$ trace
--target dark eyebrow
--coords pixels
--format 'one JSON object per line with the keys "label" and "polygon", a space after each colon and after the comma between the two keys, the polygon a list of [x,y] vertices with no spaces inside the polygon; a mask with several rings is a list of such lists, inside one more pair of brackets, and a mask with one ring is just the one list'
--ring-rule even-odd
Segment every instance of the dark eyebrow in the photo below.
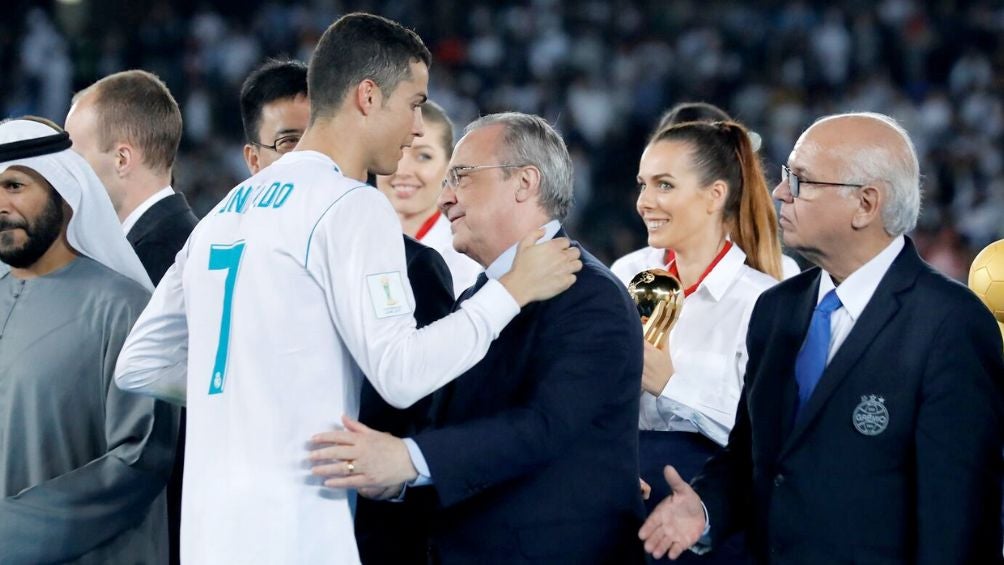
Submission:
{"label": "dark eyebrow", "polygon": [[668,173],[662,173],[651,176],[652,180],[659,180],[665,178],[672,179],[670,180],[675,180],[675,178],[672,174]]}
{"label": "dark eyebrow", "polygon": [[276,133],[276,137],[280,137],[289,135],[294,134],[298,135],[302,135],[303,131],[299,129],[293,128],[288,128],[280,130]]}

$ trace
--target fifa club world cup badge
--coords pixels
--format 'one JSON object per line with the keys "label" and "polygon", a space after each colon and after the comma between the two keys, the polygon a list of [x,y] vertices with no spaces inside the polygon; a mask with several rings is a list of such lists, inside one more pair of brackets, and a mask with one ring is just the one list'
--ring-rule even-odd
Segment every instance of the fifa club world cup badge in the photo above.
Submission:
{"label": "fifa club world cup badge", "polygon": [[889,419],[889,413],[884,403],[884,397],[875,395],[861,396],[861,401],[856,407],[852,416],[853,425],[857,431],[866,436],[874,436],[882,433],[888,427]]}
{"label": "fifa club world cup badge", "polygon": [[397,304],[397,301],[393,297],[391,293],[390,284],[390,280],[385,276],[380,277],[380,283],[382,287],[385,294],[387,306],[393,306]]}
{"label": "fifa club world cup badge", "polygon": [[367,275],[366,281],[375,316],[379,319],[395,316],[406,315],[413,312],[413,305],[409,303],[403,282],[403,278],[401,272],[389,272]]}

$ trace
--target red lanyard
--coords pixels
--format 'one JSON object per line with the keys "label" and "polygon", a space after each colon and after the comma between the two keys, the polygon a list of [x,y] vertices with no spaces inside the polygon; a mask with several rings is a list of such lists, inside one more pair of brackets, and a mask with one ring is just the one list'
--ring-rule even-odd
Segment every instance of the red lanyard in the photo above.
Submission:
{"label": "red lanyard", "polygon": [[[730,240],[727,240],[724,246],[700,277],[696,283],[684,290],[685,297],[689,297],[694,292],[720,261],[721,261],[731,248],[733,244]],[[676,264],[674,255],[667,266],[668,272],[679,279],[680,277]],[[667,250],[667,256],[669,256],[671,250]]]}
{"label": "red lanyard", "polygon": [[675,252],[671,249],[666,249],[664,256],[663,264],[668,265],[675,259]]}
{"label": "red lanyard", "polygon": [[427,234],[432,228],[438,220],[440,215],[440,213],[437,209],[422,225],[416,234],[415,239],[421,241]]}

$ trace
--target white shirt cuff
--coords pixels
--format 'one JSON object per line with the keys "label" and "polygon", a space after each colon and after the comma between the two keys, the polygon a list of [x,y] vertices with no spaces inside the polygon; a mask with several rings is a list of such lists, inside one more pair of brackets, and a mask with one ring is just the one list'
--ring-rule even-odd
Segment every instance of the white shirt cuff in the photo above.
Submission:
{"label": "white shirt cuff", "polygon": [[404,438],[403,441],[408,451],[412,463],[418,474],[416,478],[407,484],[407,486],[423,486],[432,484],[433,482],[427,462],[416,442],[410,438]]}
{"label": "white shirt cuff", "polygon": [[693,553],[700,555],[707,553],[711,549],[710,528],[710,521],[706,506],[701,501],[702,508],[704,512],[705,520],[705,527],[700,538],[698,540],[690,549]]}

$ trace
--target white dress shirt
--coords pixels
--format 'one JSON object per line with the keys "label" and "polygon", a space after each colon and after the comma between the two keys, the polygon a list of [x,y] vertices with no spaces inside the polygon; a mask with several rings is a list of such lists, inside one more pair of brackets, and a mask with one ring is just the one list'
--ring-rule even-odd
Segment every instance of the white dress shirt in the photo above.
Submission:
{"label": "white dress shirt", "polygon": [[456,312],[417,331],[399,220],[388,200],[376,189],[345,176],[329,157],[313,151],[293,151],[237,187],[202,220],[157,289],[123,346],[116,369],[116,383],[122,388],[174,400],[187,399],[188,413],[181,557],[187,563],[283,563],[350,564],[359,562],[346,490],[325,489],[305,464],[311,435],[338,427],[341,414],[356,417],[363,375],[392,406],[406,407],[458,376],[479,361],[519,307],[501,284],[492,280]]}
{"label": "white dress shirt", "polygon": [[[632,252],[616,260],[611,266],[611,270],[625,285],[629,284],[632,278],[638,273],[645,270],[655,268],[666,268],[665,258],[666,250],[652,247],[646,247]],[[782,277],[787,279],[799,274],[801,270],[795,260],[786,255],[781,255]]]}
{"label": "white dress shirt", "polygon": [[449,221],[444,215],[440,214],[437,220],[430,230],[419,240],[423,244],[433,248],[441,255],[450,271],[452,277],[454,296],[458,297],[465,290],[474,284],[478,275],[484,270],[482,266],[472,259],[454,249],[453,244],[453,237]]}
{"label": "white dress shirt", "polygon": [[725,445],[733,424],[744,379],[747,358],[746,337],[750,315],[758,295],[778,282],[771,277],[744,264],[747,255],[734,244],[690,296],[686,297],[678,320],[669,336],[669,350],[675,371],[658,397],[643,391],[641,400],[640,429],[647,430],[699,432],[720,445]]}
{"label": "white dress shirt", "polygon": [[634,276],[643,271],[654,268],[664,268],[667,266],[665,260],[666,250],[652,247],[645,247],[634,251],[618,259],[611,265],[610,269],[626,286],[629,285]]}
{"label": "white dress shirt", "polygon": [[[828,364],[844,341],[872,297],[879,284],[893,262],[905,245],[904,236],[898,236],[881,252],[848,276],[836,289],[836,293],[842,305],[830,315],[831,335],[827,360]],[[835,288],[831,276],[824,270],[821,274],[817,305],[829,291]]]}
{"label": "white dress shirt", "polygon": [[171,186],[167,186],[150,196],[130,213],[123,222],[122,226],[124,233],[128,234],[142,216],[145,213],[157,203],[162,200],[169,197],[175,193]]}

